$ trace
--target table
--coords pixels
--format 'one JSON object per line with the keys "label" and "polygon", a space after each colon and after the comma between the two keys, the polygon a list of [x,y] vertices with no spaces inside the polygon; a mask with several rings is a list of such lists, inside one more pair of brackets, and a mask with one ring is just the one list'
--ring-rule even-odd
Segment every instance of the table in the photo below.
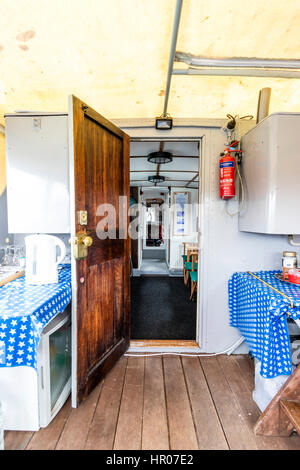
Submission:
{"label": "table", "polygon": [[25,277],[20,278],[0,287],[0,367],[8,367],[27,366],[36,369],[37,365],[37,350],[41,334],[44,328],[56,314],[63,312],[66,307],[71,301],[71,266],[67,264],[59,266],[59,279],[57,284],[39,285],[34,285],[26,284]]}
{"label": "table", "polygon": [[300,318],[300,286],[289,284],[276,279],[274,274],[282,272],[275,270],[271,271],[260,271],[251,273],[282,293],[277,292],[247,272],[235,272],[228,282],[228,295],[230,315],[230,325],[239,329],[254,357],[261,361],[260,375],[265,378],[273,378],[284,374],[289,375],[292,371],[292,366],[290,344],[287,322],[287,315],[296,320]]}

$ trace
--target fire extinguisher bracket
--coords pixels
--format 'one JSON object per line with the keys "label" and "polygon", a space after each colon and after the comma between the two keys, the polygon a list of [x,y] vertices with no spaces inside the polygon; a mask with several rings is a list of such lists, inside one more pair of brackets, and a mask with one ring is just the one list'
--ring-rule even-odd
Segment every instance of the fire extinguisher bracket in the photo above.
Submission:
{"label": "fire extinguisher bracket", "polygon": [[236,152],[236,161],[238,165],[241,165],[242,161],[242,155],[243,157],[242,152],[243,151],[238,151],[240,152]]}

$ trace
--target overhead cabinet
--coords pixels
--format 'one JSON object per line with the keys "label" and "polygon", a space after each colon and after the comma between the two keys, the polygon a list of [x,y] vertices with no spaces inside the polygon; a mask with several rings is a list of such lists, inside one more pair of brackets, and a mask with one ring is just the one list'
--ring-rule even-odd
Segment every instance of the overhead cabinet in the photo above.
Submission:
{"label": "overhead cabinet", "polygon": [[245,202],[239,217],[239,231],[273,234],[300,234],[300,221],[299,212],[300,190],[300,113],[276,113],[267,117],[252,129],[242,138],[241,145],[243,151],[242,174],[245,191]]}
{"label": "overhead cabinet", "polygon": [[7,171],[8,226],[8,232],[13,233],[70,233],[69,181],[68,132],[68,114],[26,113],[17,113],[5,115],[6,141]]}

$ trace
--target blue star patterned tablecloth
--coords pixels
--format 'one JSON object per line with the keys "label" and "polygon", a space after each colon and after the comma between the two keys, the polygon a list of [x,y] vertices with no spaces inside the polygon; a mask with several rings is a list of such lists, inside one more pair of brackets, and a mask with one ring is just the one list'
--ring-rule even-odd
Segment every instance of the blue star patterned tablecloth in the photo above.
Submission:
{"label": "blue star patterned tablecloth", "polygon": [[0,288],[0,367],[28,366],[36,369],[37,365],[37,351],[40,338],[42,331],[54,316],[64,310],[71,300],[71,266],[66,264],[60,266],[59,275],[59,280],[57,284],[39,285],[34,285],[26,284],[24,276],[5,285]]}
{"label": "blue star patterned tablecloth", "polygon": [[[296,319],[300,318],[300,286],[289,284],[275,278],[274,274],[282,271],[260,271],[252,273],[291,299],[285,297],[246,272],[238,272],[233,275],[228,283],[229,308],[230,312],[230,325],[239,329],[252,354],[261,362],[261,375],[265,378],[273,378],[279,375],[291,374],[292,370],[290,343],[287,325],[287,315],[290,314],[291,318]],[[291,309],[291,300],[294,304]]]}

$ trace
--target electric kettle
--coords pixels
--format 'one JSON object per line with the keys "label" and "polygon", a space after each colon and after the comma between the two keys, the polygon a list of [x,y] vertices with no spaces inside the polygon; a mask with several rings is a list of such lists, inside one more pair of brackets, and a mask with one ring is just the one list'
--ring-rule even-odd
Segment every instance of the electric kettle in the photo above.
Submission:
{"label": "electric kettle", "polygon": [[[57,268],[58,264],[62,262],[66,254],[66,248],[64,243],[57,237],[51,235],[41,234],[37,234],[35,235],[30,235],[25,237],[26,253],[26,260],[25,279],[26,283],[39,285],[42,284],[58,283],[58,270]],[[57,247],[59,247],[61,252],[59,257],[57,260]]]}

